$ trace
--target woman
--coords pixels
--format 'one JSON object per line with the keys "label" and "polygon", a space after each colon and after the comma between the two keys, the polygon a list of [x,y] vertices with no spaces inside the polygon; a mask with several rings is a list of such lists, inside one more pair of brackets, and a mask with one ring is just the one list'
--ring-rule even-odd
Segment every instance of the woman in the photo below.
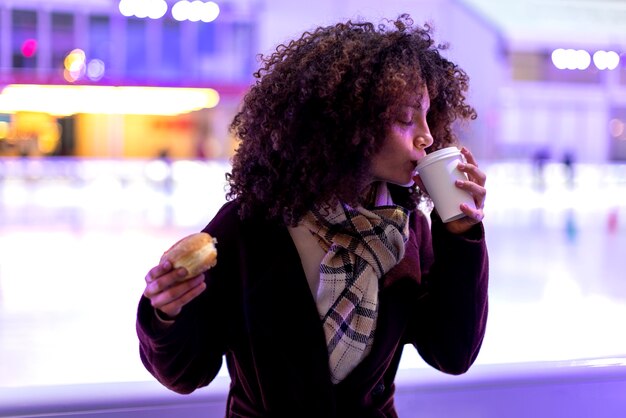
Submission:
{"label": "woman", "polygon": [[397,417],[393,402],[394,380],[404,344],[412,344],[428,364],[446,373],[463,374],[475,360],[483,338],[487,314],[488,261],[482,225],[486,178],[469,150],[462,148],[467,163],[459,166],[469,177],[456,185],[472,194],[477,209],[462,205],[463,218],[444,224],[433,210],[430,223],[418,205],[429,200],[419,187],[416,164],[427,152],[458,143],[451,126],[457,121],[476,118],[474,110],[464,101],[469,77],[457,66],[441,56],[428,28],[415,27],[407,14],[387,25],[348,22],[307,32],[266,58],[230,129],[240,140],[228,178],[228,201],[204,229],[218,240],[218,263],[212,270],[182,283],[185,268],[173,269],[168,260],[152,268],[146,276],[146,288],[139,306],[137,327],[143,364],[162,384],[179,393],[188,393],[213,381],[225,356],[231,381],[226,417]]}

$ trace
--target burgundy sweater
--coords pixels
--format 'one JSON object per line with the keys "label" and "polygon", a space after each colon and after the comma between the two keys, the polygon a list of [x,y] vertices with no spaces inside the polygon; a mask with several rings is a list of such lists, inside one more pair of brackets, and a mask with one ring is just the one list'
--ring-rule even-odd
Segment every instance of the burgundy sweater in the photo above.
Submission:
{"label": "burgundy sweater", "polygon": [[425,216],[419,211],[412,213],[410,219],[411,230],[404,259],[382,278],[379,293],[379,309],[374,344],[368,356],[339,384],[333,385],[330,379],[326,346],[321,321],[295,246],[285,225],[258,219],[239,220],[236,201],[225,204],[204,230],[217,238],[218,264],[205,274],[207,289],[183,309],[172,325],[164,327],[158,321],[148,299],[143,296],[139,304],[137,323],[141,359],[147,369],[164,385],[174,391],[185,394],[207,385],[216,377],[225,356],[231,380],[225,417],[291,417],[340,418],[397,417],[393,404],[394,380],[404,344],[412,344],[426,362],[445,373],[460,374],[466,372],[477,356],[484,335],[487,315],[488,258],[481,223],[465,234],[455,235],[447,232],[437,216],[432,217],[432,233]]}

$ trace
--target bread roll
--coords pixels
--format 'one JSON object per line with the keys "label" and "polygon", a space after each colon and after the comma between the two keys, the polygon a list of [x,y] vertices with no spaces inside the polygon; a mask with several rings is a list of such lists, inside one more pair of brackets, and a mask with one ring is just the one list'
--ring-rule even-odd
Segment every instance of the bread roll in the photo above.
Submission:
{"label": "bread roll", "polygon": [[201,232],[192,234],[183,238],[176,243],[162,255],[160,262],[167,260],[171,262],[174,268],[184,267],[189,273],[181,280],[185,280],[194,277],[216,265],[217,259],[216,239],[210,236],[208,233]]}

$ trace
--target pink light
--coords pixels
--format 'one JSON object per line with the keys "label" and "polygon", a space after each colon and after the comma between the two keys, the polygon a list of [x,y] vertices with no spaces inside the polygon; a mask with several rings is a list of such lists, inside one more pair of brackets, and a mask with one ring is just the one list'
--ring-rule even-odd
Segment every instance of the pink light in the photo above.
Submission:
{"label": "pink light", "polygon": [[29,58],[35,55],[37,48],[37,41],[34,39],[28,39],[23,42],[21,49],[22,55],[27,58]]}

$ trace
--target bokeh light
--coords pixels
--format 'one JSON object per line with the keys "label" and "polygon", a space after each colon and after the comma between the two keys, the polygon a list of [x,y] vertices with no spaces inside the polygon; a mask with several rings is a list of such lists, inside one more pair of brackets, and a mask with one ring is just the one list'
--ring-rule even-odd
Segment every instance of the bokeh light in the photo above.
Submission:
{"label": "bokeh light", "polygon": [[609,51],[599,50],[594,53],[592,58],[590,53],[584,50],[567,49],[559,48],[553,51],[551,55],[552,62],[556,68],[563,70],[584,70],[588,68],[593,60],[595,67],[600,70],[613,70],[619,66],[620,60],[620,55],[614,51]]}
{"label": "bokeh light", "polygon": [[120,12],[123,16],[130,17],[158,19],[164,16],[168,10],[168,6],[165,0],[121,0],[118,6]]}
{"label": "bokeh light", "polygon": [[64,62],[64,78],[69,82],[74,82],[78,80],[84,76],[86,69],[86,56],[84,51],[80,49],[74,49],[65,57]]}
{"label": "bokeh light", "polygon": [[87,76],[90,80],[95,81],[99,81],[104,76],[105,72],[105,65],[103,61],[99,59],[91,59],[87,65]]}
{"label": "bokeh light", "polygon": [[615,118],[614,118],[610,120],[609,125],[609,130],[612,137],[617,138],[621,137],[624,134],[625,130],[625,125],[623,121],[619,119]]}
{"label": "bokeh light", "polygon": [[574,69],[582,70],[587,69],[591,62],[591,56],[587,51],[583,50],[566,49],[560,48],[553,51],[551,55],[552,61],[556,68],[561,69],[576,70]]}
{"label": "bokeh light", "polygon": [[10,126],[8,122],[4,121],[0,121],[0,139],[6,139],[8,136],[10,130]]}
{"label": "bokeh light", "polygon": [[21,49],[22,55],[27,58],[33,57],[35,54],[37,50],[37,45],[38,47],[37,41],[34,39],[26,39],[22,44]]}
{"label": "bokeh light", "polygon": [[200,21],[207,23],[214,21],[219,16],[220,10],[219,5],[213,1],[205,2],[198,0],[191,1],[181,0],[174,4],[172,8],[172,16],[175,20],[182,21],[186,20],[195,22]]}
{"label": "bokeh light", "polygon": [[600,70],[606,70],[604,69],[612,70],[616,68],[619,64],[620,58],[618,54],[614,51],[607,51],[599,50],[594,53],[593,58],[594,63],[596,67]]}

